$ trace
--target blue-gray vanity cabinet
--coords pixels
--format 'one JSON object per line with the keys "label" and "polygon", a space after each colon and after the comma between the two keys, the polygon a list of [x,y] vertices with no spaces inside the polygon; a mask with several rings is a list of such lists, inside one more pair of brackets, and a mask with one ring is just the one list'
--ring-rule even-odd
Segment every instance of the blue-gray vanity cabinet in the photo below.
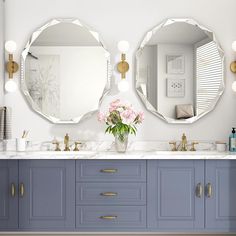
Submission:
{"label": "blue-gray vanity cabinet", "polygon": [[18,187],[18,163],[17,161],[7,160],[1,160],[0,163],[0,230],[6,230],[10,229],[13,230],[18,228],[18,195],[17,191]]}
{"label": "blue-gray vanity cabinet", "polygon": [[74,229],[75,225],[75,161],[71,160],[23,160],[19,162],[19,228],[21,229],[39,231],[51,230],[58,231],[56,230],[70,231]]}
{"label": "blue-gray vanity cabinet", "polygon": [[148,161],[147,174],[147,218],[148,228],[152,230],[163,231],[187,231],[204,228],[204,198],[203,194],[204,180],[204,161],[182,160],[153,160]]}
{"label": "blue-gray vanity cabinet", "polygon": [[206,175],[205,179],[206,187],[205,191],[206,199],[205,208],[206,216],[206,228],[211,231],[232,232],[236,232],[236,161],[224,160],[207,160],[206,163]]}

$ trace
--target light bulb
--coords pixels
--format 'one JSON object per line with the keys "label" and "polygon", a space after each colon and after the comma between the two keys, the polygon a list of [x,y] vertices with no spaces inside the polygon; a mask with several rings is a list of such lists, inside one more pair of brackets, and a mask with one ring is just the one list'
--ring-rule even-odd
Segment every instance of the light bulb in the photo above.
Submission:
{"label": "light bulb", "polygon": [[8,92],[13,92],[17,89],[17,85],[16,82],[11,79],[7,79],[9,80],[5,83],[5,90]]}
{"label": "light bulb", "polygon": [[126,79],[120,79],[122,80],[118,83],[118,87],[119,91],[124,92],[128,91],[129,87],[129,84]]}
{"label": "light bulb", "polygon": [[124,40],[120,41],[119,41],[117,46],[118,46],[119,51],[122,53],[126,53],[129,49],[129,42]]}
{"label": "light bulb", "polygon": [[15,50],[16,50],[17,46],[15,42],[11,40],[10,40],[6,42],[5,45],[5,50],[10,53],[12,54]]}
{"label": "light bulb", "polygon": [[235,80],[232,84],[232,89],[235,93],[236,91],[236,82]]}
{"label": "light bulb", "polygon": [[235,40],[232,44],[232,48],[234,52],[235,51],[236,53],[236,42]]}

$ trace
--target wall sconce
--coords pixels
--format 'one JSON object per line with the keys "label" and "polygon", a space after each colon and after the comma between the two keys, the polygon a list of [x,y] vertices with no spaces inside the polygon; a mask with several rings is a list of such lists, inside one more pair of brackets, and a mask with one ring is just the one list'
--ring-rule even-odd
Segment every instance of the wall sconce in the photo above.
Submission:
{"label": "wall sconce", "polygon": [[129,84],[126,79],[126,71],[127,73],[129,69],[129,65],[126,60],[126,56],[125,54],[129,49],[129,44],[128,42],[123,40],[118,43],[118,48],[121,53],[121,60],[117,65],[117,69],[121,74],[121,80],[118,84],[118,87],[119,91],[124,92],[128,90],[129,88]]}
{"label": "wall sconce", "polygon": [[13,79],[13,74],[17,72],[19,67],[17,63],[13,60],[13,51],[14,53],[17,47],[15,42],[11,40],[5,43],[5,49],[9,54],[9,58],[7,63],[6,64],[6,69],[9,75],[9,77],[7,81],[5,83],[5,90],[8,92],[13,92],[17,89],[17,85],[15,81]]}

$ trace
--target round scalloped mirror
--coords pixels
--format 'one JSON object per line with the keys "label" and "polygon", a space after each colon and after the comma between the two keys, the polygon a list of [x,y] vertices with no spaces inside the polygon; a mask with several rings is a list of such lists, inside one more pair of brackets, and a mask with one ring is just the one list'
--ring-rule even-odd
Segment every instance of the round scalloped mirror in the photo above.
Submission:
{"label": "round scalloped mirror", "polygon": [[21,88],[31,108],[39,114],[54,123],[77,123],[97,111],[102,98],[108,91],[110,87],[110,55],[101,40],[100,35],[83,24],[77,19],[54,19],[34,32],[30,38],[22,54],[22,65]]}
{"label": "round scalloped mirror", "polygon": [[136,91],[148,110],[160,118],[169,123],[192,123],[204,116],[215,108],[218,101],[224,90],[224,54],[213,32],[202,26],[192,19],[168,19],[148,32],[144,38],[136,54]]}

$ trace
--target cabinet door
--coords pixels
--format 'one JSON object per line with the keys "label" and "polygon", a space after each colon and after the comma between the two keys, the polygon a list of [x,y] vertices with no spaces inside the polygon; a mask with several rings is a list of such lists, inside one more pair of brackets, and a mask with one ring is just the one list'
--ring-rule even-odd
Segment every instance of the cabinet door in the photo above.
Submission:
{"label": "cabinet door", "polygon": [[148,175],[147,190],[148,188],[147,196],[148,226],[150,228],[172,231],[175,230],[186,230],[204,228],[204,197],[203,193],[204,179],[204,161],[178,160],[169,160],[165,161],[159,160],[154,160],[152,161],[148,161]]}
{"label": "cabinet door", "polygon": [[[236,227],[236,161],[222,160],[212,160],[206,161],[206,227],[209,229],[218,230],[226,232],[234,231],[235,233]],[[209,189],[210,186],[213,189]]]}
{"label": "cabinet door", "polygon": [[28,160],[19,162],[19,225],[21,229],[46,230],[68,230],[75,227],[75,161],[71,160]]}
{"label": "cabinet door", "polygon": [[17,161],[7,160],[1,160],[0,163],[0,230],[14,229],[18,228],[18,196],[17,192],[18,174],[18,163]]}

